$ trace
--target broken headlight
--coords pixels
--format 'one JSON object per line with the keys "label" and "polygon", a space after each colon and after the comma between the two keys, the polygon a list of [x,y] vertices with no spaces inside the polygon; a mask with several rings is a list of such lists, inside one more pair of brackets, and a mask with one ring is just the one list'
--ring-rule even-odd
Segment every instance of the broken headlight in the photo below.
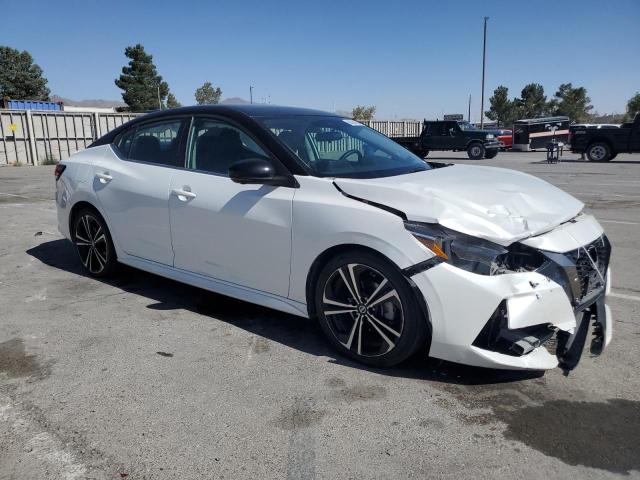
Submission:
{"label": "broken headlight", "polygon": [[507,248],[489,241],[451,230],[436,224],[405,222],[405,228],[421,243],[438,257],[447,262],[457,267],[473,273],[485,275],[494,275],[524,271],[532,271],[540,267],[545,261],[544,257],[536,250],[521,244],[513,244]]}

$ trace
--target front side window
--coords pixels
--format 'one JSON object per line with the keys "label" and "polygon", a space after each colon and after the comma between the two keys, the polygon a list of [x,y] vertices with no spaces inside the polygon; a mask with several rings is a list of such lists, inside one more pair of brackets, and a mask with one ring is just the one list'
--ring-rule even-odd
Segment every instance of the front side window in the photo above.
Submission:
{"label": "front side window", "polygon": [[445,125],[446,133],[447,135],[454,134],[456,134],[459,130],[459,128],[457,122],[446,122],[446,127]]}
{"label": "front side window", "polygon": [[397,175],[431,169],[428,164],[389,138],[372,129],[352,120],[331,116],[292,116],[290,117],[264,118],[258,119],[306,165],[318,176],[369,178]]}
{"label": "front side window", "polygon": [[170,166],[182,166],[182,157],[179,147],[180,130],[182,125],[182,120],[173,120],[138,126],[133,132],[127,132],[121,136],[118,142],[118,148],[128,159]]}
{"label": "front side window", "polygon": [[251,158],[261,158],[268,160],[269,156],[255,141],[244,132],[236,127],[224,121],[211,119],[203,119],[195,118],[189,137],[189,142],[187,158],[187,168],[224,175],[228,174],[229,167],[236,161]]}

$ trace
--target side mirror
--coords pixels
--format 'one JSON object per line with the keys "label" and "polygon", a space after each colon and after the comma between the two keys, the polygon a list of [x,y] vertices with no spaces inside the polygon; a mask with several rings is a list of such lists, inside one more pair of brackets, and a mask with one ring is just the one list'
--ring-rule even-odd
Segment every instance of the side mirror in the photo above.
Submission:
{"label": "side mirror", "polygon": [[272,164],[264,159],[256,158],[252,158],[235,161],[229,168],[229,176],[233,182],[244,184],[257,184],[266,183],[275,177],[275,173]]}
{"label": "side mirror", "polygon": [[287,186],[292,187],[296,186],[295,178],[282,175],[277,175],[271,162],[261,158],[250,158],[236,161],[229,168],[228,174],[231,180],[236,183],[243,184],[258,184],[278,186]]}
{"label": "side mirror", "polygon": [[454,136],[455,135],[455,131],[454,128],[450,128],[449,130],[449,134],[450,136]]}

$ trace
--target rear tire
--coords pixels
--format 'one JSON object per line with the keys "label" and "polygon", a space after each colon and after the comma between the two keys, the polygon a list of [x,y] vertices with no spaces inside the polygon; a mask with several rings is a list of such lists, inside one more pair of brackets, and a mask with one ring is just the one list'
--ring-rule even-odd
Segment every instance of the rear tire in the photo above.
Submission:
{"label": "rear tire", "polygon": [[315,307],[320,325],[329,342],[343,355],[365,364],[380,367],[389,367],[401,363],[426,344],[429,331],[428,323],[412,289],[402,274],[395,266],[371,253],[354,250],[340,254],[329,261],[320,271],[315,287]]}
{"label": "rear tire", "polygon": [[478,142],[473,142],[467,149],[467,153],[469,158],[473,160],[479,160],[485,157],[485,150],[484,145]]}
{"label": "rear tire", "polygon": [[596,162],[605,162],[611,160],[611,151],[610,146],[603,142],[598,142],[590,145],[587,149],[586,154],[589,161]]}
{"label": "rear tire", "polygon": [[492,149],[494,150],[490,150],[486,151],[484,158],[489,159],[495,158],[498,154],[498,149]]}
{"label": "rear tire", "polygon": [[79,256],[84,269],[89,275],[98,278],[107,277],[113,274],[117,267],[117,261],[115,249],[108,229],[104,220],[95,210],[88,208],[82,208],[73,218],[71,236]]}

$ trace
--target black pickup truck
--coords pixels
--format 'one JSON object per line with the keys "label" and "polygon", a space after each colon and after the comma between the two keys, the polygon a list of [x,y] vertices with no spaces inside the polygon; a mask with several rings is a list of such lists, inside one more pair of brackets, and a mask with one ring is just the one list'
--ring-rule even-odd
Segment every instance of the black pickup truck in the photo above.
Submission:
{"label": "black pickup truck", "polygon": [[579,124],[570,126],[569,131],[569,139],[571,146],[571,151],[575,153],[585,154],[590,161],[597,161],[601,162],[611,160],[616,157],[618,153],[635,153],[640,152],[640,113],[636,113],[633,122],[616,125]]}
{"label": "black pickup truck", "polygon": [[426,157],[430,151],[466,151],[470,159],[478,160],[484,158],[494,158],[503,144],[497,140],[493,132],[477,129],[467,121],[428,121],[424,120],[423,129],[420,137],[393,137],[392,139],[422,158]]}

